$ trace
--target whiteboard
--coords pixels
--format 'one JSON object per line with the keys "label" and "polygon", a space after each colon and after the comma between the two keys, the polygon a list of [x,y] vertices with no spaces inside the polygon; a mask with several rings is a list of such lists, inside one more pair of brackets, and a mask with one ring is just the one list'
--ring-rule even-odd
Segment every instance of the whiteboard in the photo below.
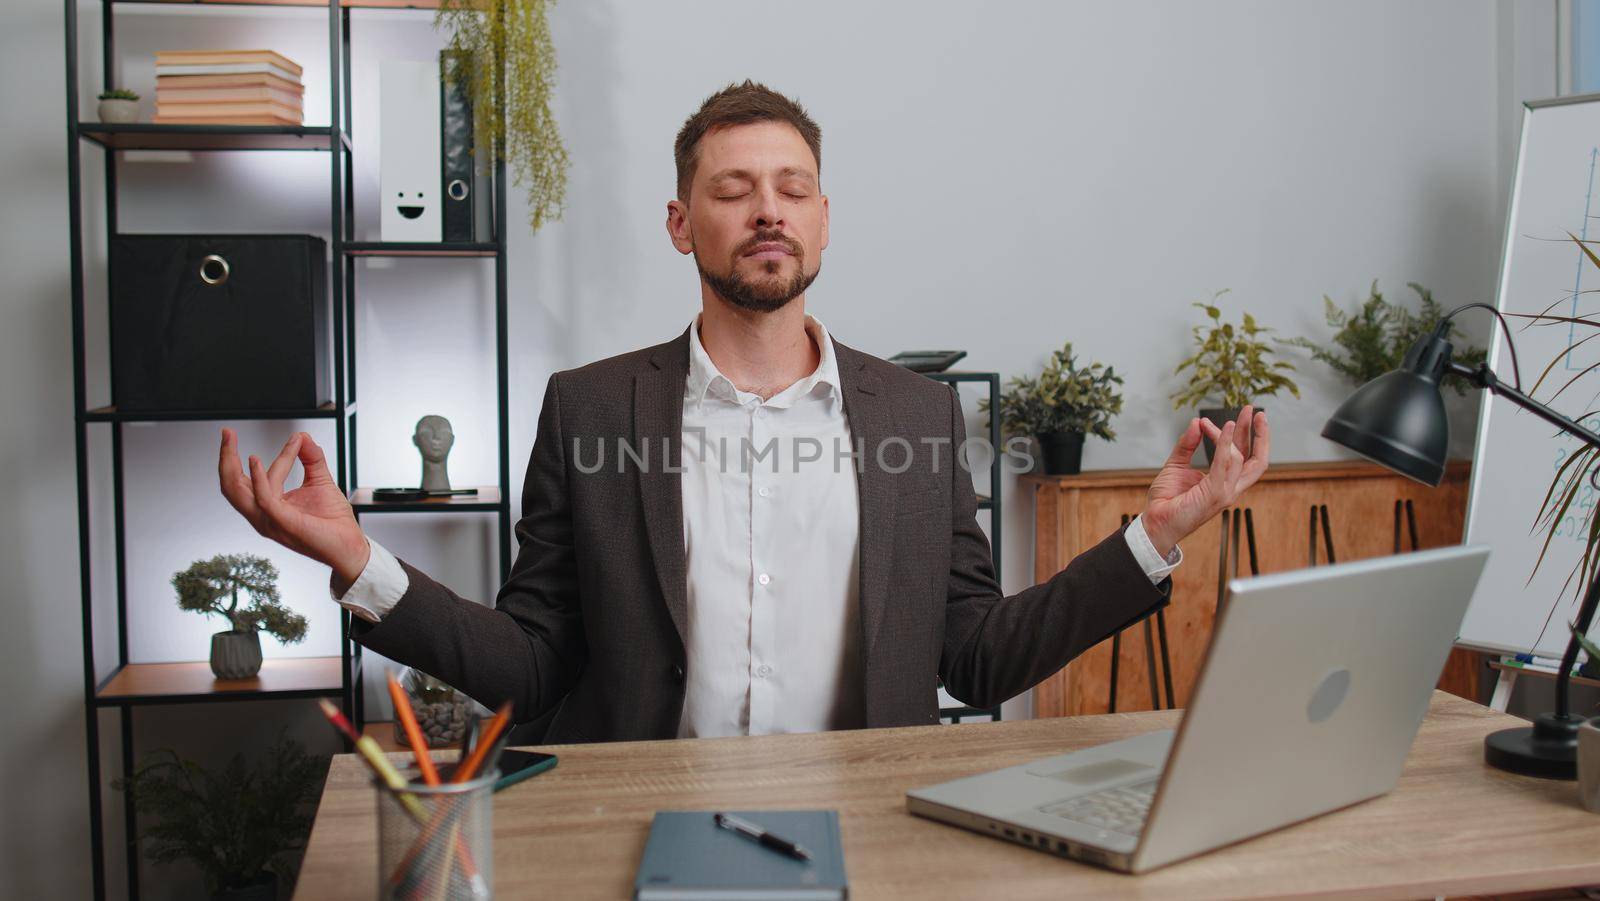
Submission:
{"label": "whiteboard", "polygon": [[[1585,483],[1535,574],[1534,569],[1547,533],[1534,522],[1557,467],[1582,444],[1508,402],[1483,392],[1469,495],[1466,542],[1488,544],[1493,551],[1461,629],[1459,644],[1493,651],[1559,657],[1569,641],[1568,623],[1576,618],[1579,595],[1576,577],[1562,590],[1580,556],[1599,491]],[[1505,312],[1537,313],[1554,304],[1552,315],[1600,314],[1600,272],[1567,237],[1600,238],[1600,93],[1526,104],[1495,305]],[[1573,418],[1600,407],[1600,376],[1582,376],[1552,402],[1556,390],[1600,359],[1600,338],[1573,347],[1593,331],[1584,326],[1544,325],[1527,328],[1516,319],[1510,320],[1525,391],[1530,389],[1548,363],[1561,355],[1535,397]],[[1503,335],[1496,328],[1488,359],[1499,378],[1509,385],[1514,375]],[[1589,429],[1600,430],[1600,415],[1582,420]]]}

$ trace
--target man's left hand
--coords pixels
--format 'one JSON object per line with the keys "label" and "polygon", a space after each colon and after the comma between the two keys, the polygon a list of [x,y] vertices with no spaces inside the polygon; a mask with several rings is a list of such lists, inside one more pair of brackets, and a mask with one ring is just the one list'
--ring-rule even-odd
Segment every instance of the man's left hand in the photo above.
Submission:
{"label": "man's left hand", "polygon": [[[1270,445],[1269,429],[1265,412],[1256,412],[1252,406],[1244,406],[1237,420],[1219,428],[1212,421],[1198,418],[1192,420],[1151,485],[1141,522],[1155,549],[1166,558],[1178,542],[1232,503],[1267,470]],[[1209,470],[1196,468],[1189,463],[1203,436],[1213,439],[1215,450]]]}

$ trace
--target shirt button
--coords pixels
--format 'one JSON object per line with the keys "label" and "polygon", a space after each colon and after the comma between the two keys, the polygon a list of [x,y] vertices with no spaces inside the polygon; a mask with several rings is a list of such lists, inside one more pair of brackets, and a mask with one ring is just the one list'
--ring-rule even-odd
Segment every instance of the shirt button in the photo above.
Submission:
{"label": "shirt button", "polygon": [[764,678],[771,674],[772,669],[771,666],[763,664],[757,668],[757,676]]}
{"label": "shirt button", "polygon": [[766,573],[762,573],[758,575],[757,580],[761,585],[767,585],[771,581],[770,576]]}
{"label": "shirt button", "polygon": [[763,486],[758,489],[759,496],[763,497],[767,497],[770,493],[770,488]]}

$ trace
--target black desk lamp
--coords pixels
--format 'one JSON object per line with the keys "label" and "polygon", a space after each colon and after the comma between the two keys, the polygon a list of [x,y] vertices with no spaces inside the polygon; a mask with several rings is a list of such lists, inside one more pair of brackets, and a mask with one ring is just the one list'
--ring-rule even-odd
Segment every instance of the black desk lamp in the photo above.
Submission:
{"label": "black desk lamp", "polygon": [[[1600,448],[1600,436],[1521,392],[1514,347],[1503,316],[1486,304],[1469,304],[1447,313],[1431,336],[1423,337],[1408,351],[1400,367],[1363,385],[1337,409],[1322,431],[1322,436],[1398,473],[1433,487],[1442,481],[1448,444],[1448,421],[1440,391],[1440,379],[1448,372],[1506,399],[1594,447]],[[1569,681],[1580,647],[1575,635],[1569,642],[1557,675],[1555,712],[1538,715],[1533,726],[1504,730],[1486,736],[1485,757],[1489,764],[1508,771],[1549,778],[1576,779],[1577,729],[1586,719],[1569,713]],[[1502,384],[1485,363],[1473,368],[1452,361],[1451,319],[1470,307],[1494,311],[1504,331],[1517,383],[1515,387]],[[1585,592],[1575,624],[1579,634],[1587,634],[1600,597],[1600,577],[1598,573]]]}

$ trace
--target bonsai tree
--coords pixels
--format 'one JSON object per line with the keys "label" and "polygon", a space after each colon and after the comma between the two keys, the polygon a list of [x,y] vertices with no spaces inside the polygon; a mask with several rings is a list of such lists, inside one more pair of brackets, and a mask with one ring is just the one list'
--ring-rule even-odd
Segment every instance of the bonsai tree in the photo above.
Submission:
{"label": "bonsai tree", "polygon": [[1284,373],[1295,369],[1290,362],[1272,359],[1274,353],[1266,338],[1273,330],[1259,325],[1249,313],[1243,313],[1240,325],[1223,322],[1221,308],[1214,302],[1226,292],[1226,288],[1213,296],[1212,301],[1192,304],[1205,312],[1211,324],[1193,327],[1193,337],[1198,350],[1176,367],[1175,374],[1191,373],[1188,385],[1172,396],[1175,410],[1197,406],[1209,400],[1220,404],[1221,410],[1201,411],[1203,416],[1214,412],[1224,416],[1262,398],[1286,391],[1299,398],[1298,386]]}
{"label": "bonsai tree", "polygon": [[200,868],[214,897],[226,897],[230,891],[280,878],[291,880],[299,863],[290,853],[303,849],[314,817],[311,808],[327,767],[327,759],[309,756],[301,745],[280,736],[253,767],[238,753],[220,773],[213,773],[165,748],[150,755],[133,774],[112,784],[153,821],[144,829],[147,858],[159,863],[188,859]]}
{"label": "bonsai tree", "polygon": [[123,100],[136,101],[140,99],[140,95],[130,90],[118,88],[104,91],[99,94],[97,99],[102,100]]}
{"label": "bonsai tree", "polygon": [[[256,556],[229,554],[194,562],[189,568],[174,575],[171,582],[178,595],[180,609],[225,617],[230,623],[230,631],[238,633],[265,631],[287,645],[304,640],[308,627],[307,620],[282,604],[276,586],[278,571],[268,559]],[[242,608],[239,595],[241,589],[249,595],[249,603]]]}
{"label": "bonsai tree", "polygon": [[[1122,410],[1123,398],[1118,388],[1124,381],[1111,367],[1095,362],[1084,368],[1078,367],[1071,343],[1067,342],[1061,349],[1054,352],[1038,378],[1013,377],[1000,397],[999,412],[1001,428],[1009,436],[1030,435],[1038,438],[1045,455],[1046,471],[1055,474],[1078,472],[1084,436],[1092,434],[1109,441],[1116,437],[1109,421]],[[979,408],[987,414],[993,415],[985,398]]]}
{"label": "bonsai tree", "polygon": [[[1415,282],[1406,283],[1419,297],[1420,303],[1416,313],[1404,306],[1387,301],[1373,280],[1367,299],[1352,313],[1341,310],[1329,296],[1323,296],[1325,318],[1328,325],[1336,330],[1328,346],[1304,337],[1291,339],[1283,343],[1308,350],[1313,358],[1326,364],[1354,384],[1360,385],[1399,367],[1405,354],[1416,341],[1432,333],[1445,312],[1429,290]],[[1486,358],[1484,349],[1466,345],[1459,330],[1452,326],[1450,338],[1460,349],[1452,357],[1467,365],[1475,365]],[[1451,379],[1459,395],[1467,388],[1457,380]]]}
{"label": "bonsai tree", "polygon": [[433,27],[449,29],[448,51],[459,56],[476,122],[477,147],[489,149],[493,159],[504,159],[512,173],[514,184],[527,190],[530,226],[535,233],[545,222],[562,217],[569,159],[550,105],[558,65],[548,22],[549,0],[439,0]]}

